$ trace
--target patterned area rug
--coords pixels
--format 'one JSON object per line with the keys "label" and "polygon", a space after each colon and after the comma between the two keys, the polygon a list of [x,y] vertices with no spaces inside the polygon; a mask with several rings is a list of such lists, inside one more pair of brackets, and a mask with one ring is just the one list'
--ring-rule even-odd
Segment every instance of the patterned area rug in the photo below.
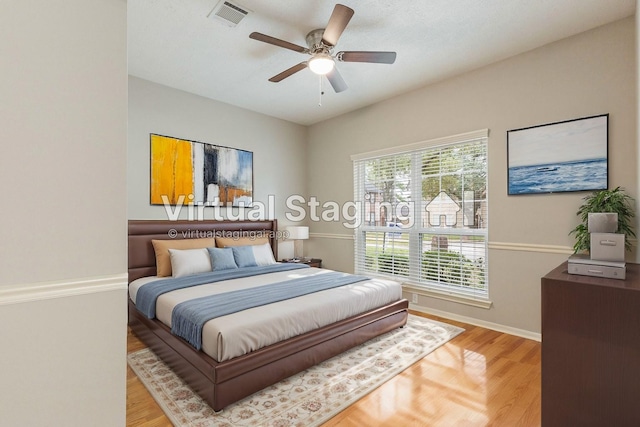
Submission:
{"label": "patterned area rug", "polygon": [[128,363],[175,426],[214,427],[271,426],[275,427],[318,426],[457,335],[464,331],[460,328],[409,314],[408,325],[385,334],[252,395],[216,413],[194,393],[148,348],[128,355]]}

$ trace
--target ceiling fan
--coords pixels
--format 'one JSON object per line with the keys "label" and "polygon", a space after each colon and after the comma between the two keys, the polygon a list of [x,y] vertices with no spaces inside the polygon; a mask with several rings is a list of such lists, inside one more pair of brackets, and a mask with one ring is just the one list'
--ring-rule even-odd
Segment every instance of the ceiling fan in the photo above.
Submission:
{"label": "ceiling fan", "polygon": [[359,62],[393,64],[396,58],[396,52],[366,51],[340,51],[334,55],[333,51],[341,35],[354,14],[354,10],[341,4],[336,4],[325,29],[317,29],[310,32],[306,35],[307,48],[289,42],[256,32],[251,33],[249,37],[256,40],[298,52],[311,55],[310,59],[302,62],[270,78],[270,82],[278,82],[308,67],[313,72],[321,76],[325,75],[336,93],[346,90],[347,86],[335,66],[335,61],[346,62]]}

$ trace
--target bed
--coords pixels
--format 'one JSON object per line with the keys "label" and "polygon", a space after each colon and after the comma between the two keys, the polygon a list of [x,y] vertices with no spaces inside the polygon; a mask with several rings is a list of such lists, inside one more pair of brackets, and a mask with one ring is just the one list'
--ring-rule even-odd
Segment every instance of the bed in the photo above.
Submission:
{"label": "bed", "polygon": [[[217,412],[225,407],[266,387],[345,351],[374,337],[404,325],[408,315],[408,302],[400,297],[365,311],[265,346],[240,355],[212,356],[205,353],[202,349],[198,350],[184,339],[173,334],[170,327],[156,318],[149,318],[136,307],[133,300],[129,298],[129,325],[132,331],[169,366]],[[194,239],[223,234],[227,236],[266,236],[268,244],[277,260],[276,220],[258,221],[188,221],[130,220],[128,226],[128,248],[129,282],[137,283],[157,274],[156,257],[152,240]],[[304,274],[319,276],[325,270],[307,269]]]}

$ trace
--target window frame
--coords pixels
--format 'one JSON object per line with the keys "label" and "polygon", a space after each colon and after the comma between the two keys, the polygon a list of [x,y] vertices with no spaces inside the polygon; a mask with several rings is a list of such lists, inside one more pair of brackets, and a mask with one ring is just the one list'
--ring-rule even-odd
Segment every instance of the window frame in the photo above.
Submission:
{"label": "window frame", "polygon": [[[413,202],[413,225],[398,231],[394,229],[394,233],[406,233],[408,237],[408,275],[396,275],[379,272],[366,269],[366,233],[390,233],[388,226],[370,225],[371,218],[365,208],[360,212],[358,225],[355,229],[354,263],[355,273],[384,277],[402,281],[406,290],[417,293],[460,302],[472,301],[470,304],[487,308],[492,304],[489,300],[488,259],[488,181],[489,133],[488,128],[476,131],[417,143],[359,154],[351,156],[354,166],[354,200],[359,204],[366,205],[365,170],[367,161],[408,154],[411,156],[409,176],[410,184],[410,195]],[[484,143],[485,160],[485,168],[480,172],[485,174],[484,188],[487,193],[483,199],[485,203],[484,216],[485,226],[481,228],[449,228],[434,226],[429,227],[422,219],[427,217],[423,211],[426,207],[422,198],[422,184],[423,180],[422,157],[425,152],[440,148],[475,143]],[[448,285],[441,282],[422,280],[424,271],[422,263],[424,235],[481,236],[484,256],[483,288],[463,288],[462,283],[455,285]],[[441,171],[438,176],[443,176]]]}

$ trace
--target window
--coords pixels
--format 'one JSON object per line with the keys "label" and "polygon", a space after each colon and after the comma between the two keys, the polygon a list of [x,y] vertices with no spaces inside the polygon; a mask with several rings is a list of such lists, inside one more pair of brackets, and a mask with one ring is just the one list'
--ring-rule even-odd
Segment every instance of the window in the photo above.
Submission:
{"label": "window", "polygon": [[353,156],[354,166],[355,199],[362,206],[355,233],[355,271],[360,274],[391,276],[415,288],[472,298],[488,299],[487,270],[487,228],[488,224],[487,183],[487,129],[476,132]]}

